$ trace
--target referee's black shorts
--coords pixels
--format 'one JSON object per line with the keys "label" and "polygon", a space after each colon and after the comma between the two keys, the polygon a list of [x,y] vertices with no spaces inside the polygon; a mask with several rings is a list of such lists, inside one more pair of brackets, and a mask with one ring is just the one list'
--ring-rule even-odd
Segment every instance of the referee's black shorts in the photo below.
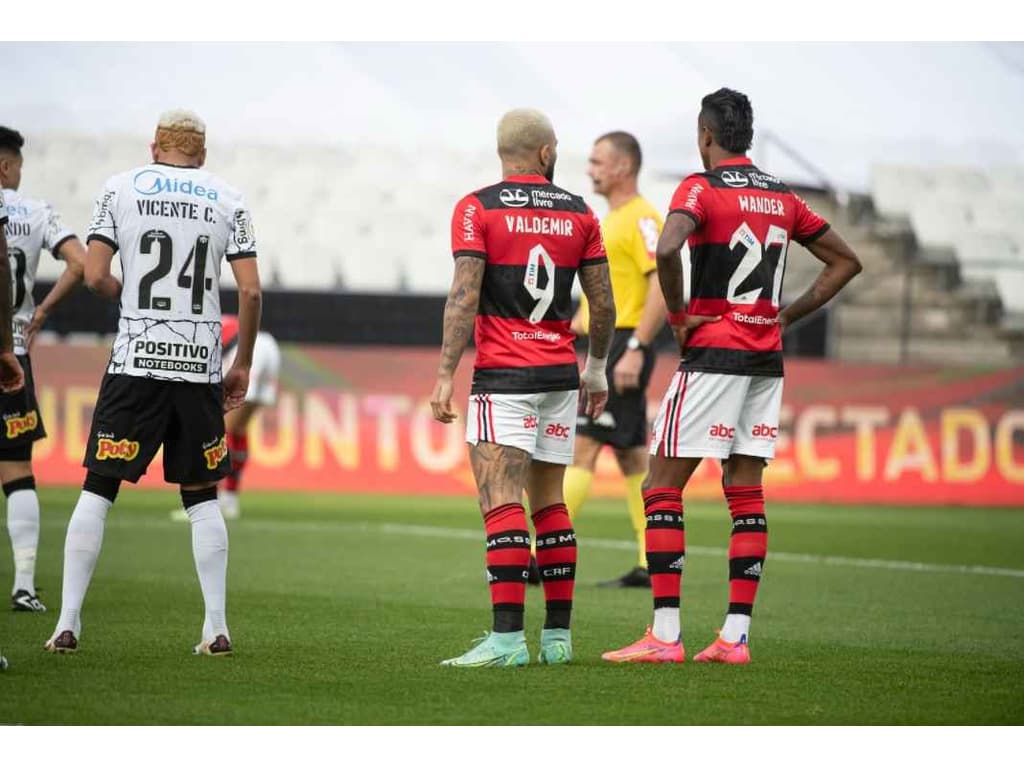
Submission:
{"label": "referee's black shorts", "polygon": [[631,328],[617,328],[614,333],[608,359],[607,369],[609,396],[605,412],[595,421],[580,413],[577,420],[577,434],[586,436],[603,444],[623,449],[647,445],[649,437],[646,391],[655,365],[655,352],[649,347],[643,350],[643,363],[640,376],[639,388],[627,390],[620,394],[615,391],[613,373],[615,365],[627,350],[627,342],[635,330]]}

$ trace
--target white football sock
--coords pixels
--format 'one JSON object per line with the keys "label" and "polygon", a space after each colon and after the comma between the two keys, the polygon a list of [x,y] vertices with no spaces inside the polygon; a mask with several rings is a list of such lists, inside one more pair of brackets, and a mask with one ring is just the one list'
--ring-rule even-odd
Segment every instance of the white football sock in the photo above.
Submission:
{"label": "white football sock", "polygon": [[681,636],[680,615],[680,609],[677,607],[666,607],[654,609],[654,621],[652,633],[658,640],[668,643],[674,643],[680,640]]}
{"label": "white football sock", "polygon": [[13,592],[24,590],[35,596],[34,577],[40,525],[38,496],[34,488],[13,491],[7,498],[7,526],[11,540],[14,558],[15,578]]}
{"label": "white football sock", "polygon": [[226,622],[226,575],[228,555],[228,542],[227,529],[217,501],[209,500],[186,509],[192,528],[192,541],[194,558],[205,605],[205,615],[202,640],[211,640],[222,634],[230,638]]}
{"label": "white football sock", "polygon": [[735,643],[748,637],[751,620],[751,616],[743,614],[727,614],[720,636],[724,640],[731,643]]}
{"label": "white football sock", "polygon": [[54,635],[69,629],[80,639],[81,628],[80,611],[101,549],[106,515],[112,504],[110,500],[83,489],[68,525],[65,546],[61,612]]}

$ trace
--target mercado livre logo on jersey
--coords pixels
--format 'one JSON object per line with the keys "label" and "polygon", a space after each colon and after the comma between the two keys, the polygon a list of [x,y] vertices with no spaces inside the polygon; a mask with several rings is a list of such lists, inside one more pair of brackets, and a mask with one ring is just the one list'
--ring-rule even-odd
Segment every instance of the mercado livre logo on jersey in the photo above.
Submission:
{"label": "mercado livre logo on jersey", "polygon": [[223,436],[211,444],[203,444],[204,449],[203,454],[206,461],[207,469],[211,470],[216,469],[219,464],[227,457],[228,453],[225,437]]}
{"label": "mercado livre logo on jersey", "polygon": [[100,436],[97,443],[96,455],[96,459],[101,461],[114,459],[116,460],[133,461],[137,456],[140,449],[140,445],[138,441],[130,441],[126,439],[115,440],[112,436]]}
{"label": "mercado livre logo on jersey", "polygon": [[163,193],[175,193],[192,195],[215,201],[219,198],[217,190],[194,183],[192,179],[167,176],[163,171],[152,168],[148,168],[138,172],[134,177],[133,186],[136,192],[143,195],[155,195]]}
{"label": "mercado livre logo on jersey", "polygon": [[4,420],[6,427],[6,435],[7,439],[12,439],[29,432],[35,430],[39,422],[37,410],[32,410],[23,415],[4,416]]}

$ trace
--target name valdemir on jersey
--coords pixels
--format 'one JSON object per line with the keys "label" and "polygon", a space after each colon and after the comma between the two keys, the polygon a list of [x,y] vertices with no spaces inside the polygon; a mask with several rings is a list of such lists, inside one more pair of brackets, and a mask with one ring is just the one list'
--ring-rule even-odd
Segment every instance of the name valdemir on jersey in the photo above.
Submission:
{"label": "name valdemir on jersey", "polygon": [[505,220],[509,233],[517,233],[554,235],[569,237],[573,237],[573,223],[570,219],[555,218],[548,216],[543,217],[539,216],[530,217],[519,215],[506,215]]}

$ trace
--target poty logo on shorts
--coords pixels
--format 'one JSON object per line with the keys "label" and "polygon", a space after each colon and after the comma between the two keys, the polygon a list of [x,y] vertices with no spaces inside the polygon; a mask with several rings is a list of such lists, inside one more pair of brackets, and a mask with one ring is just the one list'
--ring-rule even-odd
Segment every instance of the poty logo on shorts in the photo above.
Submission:
{"label": "poty logo on shorts", "polygon": [[98,441],[96,453],[96,459],[101,461],[112,459],[118,460],[131,461],[135,459],[139,452],[140,446],[139,442],[122,439],[117,441],[107,438],[102,438]]}
{"label": "poty logo on shorts", "polygon": [[29,432],[33,431],[38,425],[38,415],[36,409],[28,412],[23,416],[11,416],[4,419],[6,426],[6,435],[7,439],[12,439]]}
{"label": "poty logo on shorts", "polygon": [[562,439],[568,438],[570,431],[570,426],[554,423],[548,426],[545,431],[546,436]]}
{"label": "poty logo on shorts", "polygon": [[733,439],[735,435],[735,427],[729,427],[723,424],[718,424],[711,427],[709,433],[710,437],[722,440]]}
{"label": "poty logo on shorts", "polygon": [[531,415],[523,417],[523,425],[524,429],[528,429],[532,430],[537,428],[538,424],[538,417]]}
{"label": "poty logo on shorts", "polygon": [[178,193],[192,195],[205,198],[215,202],[218,198],[218,191],[194,183],[191,179],[181,179],[173,177],[169,177],[160,170],[149,168],[138,172],[133,179],[134,190],[140,194],[150,196],[162,193]]}
{"label": "poty logo on shorts", "polygon": [[228,453],[225,438],[221,437],[215,444],[210,447],[205,449],[203,453],[206,461],[207,469],[211,470],[216,469],[219,464],[227,457]]}
{"label": "poty logo on shorts", "polygon": [[754,427],[752,431],[752,435],[754,438],[767,439],[776,439],[778,436],[778,427],[773,427],[766,424],[759,424]]}

